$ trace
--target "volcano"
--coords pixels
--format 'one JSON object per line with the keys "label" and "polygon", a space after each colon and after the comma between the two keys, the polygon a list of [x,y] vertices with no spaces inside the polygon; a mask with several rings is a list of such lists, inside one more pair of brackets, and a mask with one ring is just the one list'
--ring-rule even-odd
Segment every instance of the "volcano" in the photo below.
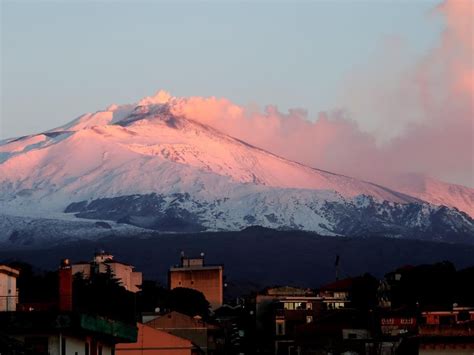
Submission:
{"label": "volcano", "polygon": [[372,183],[303,165],[268,152],[173,111],[173,98],[166,97],[152,102],[145,100],[133,105],[114,105],[103,111],[83,115],[66,125],[39,134],[0,141],[0,241],[7,243],[42,238],[46,235],[51,239],[92,236],[111,231],[129,230],[138,231],[151,230],[168,232],[223,231],[238,230],[255,225],[277,229],[313,231],[323,235],[354,236],[375,235],[423,239],[474,242],[474,222],[465,207],[472,196],[472,189],[454,189],[466,203],[458,210],[455,198],[443,205],[443,195],[451,186],[437,184],[438,195],[424,200],[430,193],[413,193],[405,184],[401,192]]}

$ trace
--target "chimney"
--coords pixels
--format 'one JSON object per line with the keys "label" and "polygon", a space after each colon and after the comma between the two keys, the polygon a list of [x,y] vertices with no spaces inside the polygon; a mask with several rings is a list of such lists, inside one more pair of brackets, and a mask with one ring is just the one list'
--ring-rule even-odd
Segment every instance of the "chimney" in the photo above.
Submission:
{"label": "chimney", "polygon": [[72,311],[72,270],[69,259],[63,259],[60,264],[59,271],[59,311]]}

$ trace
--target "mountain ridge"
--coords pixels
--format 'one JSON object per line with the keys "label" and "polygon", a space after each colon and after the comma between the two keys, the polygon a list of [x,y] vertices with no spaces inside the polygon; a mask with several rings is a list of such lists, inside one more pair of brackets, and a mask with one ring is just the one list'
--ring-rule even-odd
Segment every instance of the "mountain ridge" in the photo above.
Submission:
{"label": "mountain ridge", "polygon": [[[371,228],[395,237],[426,235],[435,224],[440,227],[432,232],[434,239],[455,233],[474,235],[474,223],[469,216],[455,210],[434,207],[418,196],[411,196],[407,189],[399,191],[373,183],[307,166],[284,158],[235,138],[193,119],[172,113],[169,102],[141,105],[112,106],[106,111],[83,115],[65,125],[40,134],[2,141],[0,145],[0,201],[3,210],[12,215],[43,218],[68,212],[83,218],[91,212],[71,209],[74,204],[86,202],[86,207],[103,199],[119,201],[120,197],[135,196],[145,204],[148,194],[155,194],[160,209],[149,209],[157,216],[136,214],[116,219],[144,228],[150,223],[154,226],[164,221],[163,217],[179,220],[181,213],[198,220],[195,228],[207,230],[239,230],[255,223],[272,228],[289,228],[310,230],[329,235],[343,235],[349,232],[362,233],[365,227],[369,233]],[[188,194],[189,198],[181,199],[175,207],[158,201],[167,201],[177,194]],[[104,216],[110,215],[110,211],[102,205]],[[96,214],[93,218],[110,220]],[[112,206],[118,211],[124,206]],[[399,215],[406,216],[404,221],[399,219]]]}

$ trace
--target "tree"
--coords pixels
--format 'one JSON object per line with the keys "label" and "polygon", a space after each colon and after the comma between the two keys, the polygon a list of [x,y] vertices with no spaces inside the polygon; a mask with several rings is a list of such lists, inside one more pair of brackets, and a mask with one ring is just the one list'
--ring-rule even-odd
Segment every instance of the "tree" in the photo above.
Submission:
{"label": "tree", "polygon": [[362,276],[355,278],[352,287],[352,305],[356,308],[362,310],[366,310],[373,309],[378,303],[377,299],[378,279],[367,273]]}
{"label": "tree", "polygon": [[103,273],[92,273],[89,278],[85,278],[82,274],[78,273],[74,275],[73,284],[73,309],[81,312],[92,313],[127,322],[136,322],[136,301],[135,294],[125,289],[111,271]]}
{"label": "tree", "polygon": [[190,316],[194,316],[198,315],[205,319],[209,318],[210,312],[210,304],[202,293],[196,290],[187,288],[176,288],[170,291],[169,308],[176,311]]}
{"label": "tree", "polygon": [[144,280],[137,298],[137,309],[141,312],[154,312],[158,308],[163,312],[169,311],[170,290],[164,287],[156,281],[148,280]]}
{"label": "tree", "polygon": [[57,271],[38,272],[34,270],[33,266],[24,262],[17,261],[8,263],[9,266],[20,271],[17,281],[17,286],[20,291],[19,296],[19,303],[54,303],[57,301],[58,279],[58,275]]}
{"label": "tree", "polygon": [[414,308],[418,306],[426,306],[451,307],[455,300],[456,280],[457,273],[454,265],[449,262],[446,261],[430,265],[420,265],[407,270],[400,271],[401,277],[399,281],[392,281],[391,289],[392,299],[392,307],[406,306]]}

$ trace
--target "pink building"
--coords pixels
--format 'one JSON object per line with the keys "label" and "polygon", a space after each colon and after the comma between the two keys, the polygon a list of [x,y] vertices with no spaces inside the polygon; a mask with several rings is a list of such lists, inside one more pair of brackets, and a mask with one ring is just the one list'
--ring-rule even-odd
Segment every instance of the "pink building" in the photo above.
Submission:
{"label": "pink building", "polygon": [[18,293],[17,288],[16,281],[19,275],[19,271],[5,265],[0,265],[0,312],[11,311],[15,311],[18,301]]}
{"label": "pink building", "polygon": [[191,341],[160,330],[155,329],[149,326],[137,322],[138,332],[137,342],[133,343],[127,343],[117,344],[115,352],[116,355],[166,355],[189,355],[200,354],[199,350]]}
{"label": "pink building", "polygon": [[181,265],[176,267],[171,267],[169,270],[169,288],[172,289],[180,287],[193,289],[202,292],[214,310],[223,305],[223,289],[224,285],[223,280],[223,265],[204,265],[204,256],[203,256],[193,258],[181,256]]}

